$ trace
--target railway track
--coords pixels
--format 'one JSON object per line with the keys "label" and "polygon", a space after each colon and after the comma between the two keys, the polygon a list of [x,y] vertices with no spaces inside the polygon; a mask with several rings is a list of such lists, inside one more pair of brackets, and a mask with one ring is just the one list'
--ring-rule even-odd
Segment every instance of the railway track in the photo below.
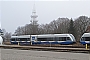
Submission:
{"label": "railway track", "polygon": [[51,51],[64,52],[79,52],[86,53],[90,53],[90,49],[86,49],[81,47],[82,48],[78,47],[80,48],[76,47],[78,48],[73,48],[69,46],[69,47],[66,48],[63,44],[62,47],[47,47],[35,46],[24,46],[12,45],[3,45],[1,46],[0,47],[0,48],[9,49],[14,49],[27,50],[33,50],[46,51]]}
{"label": "railway track", "polygon": [[35,46],[46,47],[58,47],[69,48],[85,48],[85,45],[32,45]]}

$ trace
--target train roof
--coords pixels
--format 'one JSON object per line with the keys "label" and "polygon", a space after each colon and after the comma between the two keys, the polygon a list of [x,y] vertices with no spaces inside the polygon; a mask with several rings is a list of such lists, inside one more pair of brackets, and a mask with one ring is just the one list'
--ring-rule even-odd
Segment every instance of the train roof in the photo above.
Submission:
{"label": "train roof", "polygon": [[30,38],[30,35],[20,35],[18,36],[11,36],[11,38]]}
{"label": "train roof", "polygon": [[19,36],[11,36],[11,38],[17,38]]}
{"label": "train roof", "polygon": [[17,37],[19,38],[30,38],[30,35],[21,35],[19,36]]}
{"label": "train roof", "polygon": [[69,37],[69,34],[45,34],[41,35],[38,35],[38,37],[57,37],[55,36],[60,37]]}
{"label": "train roof", "polygon": [[90,37],[90,33],[85,33],[81,36],[84,37]]}
{"label": "train roof", "polygon": [[68,37],[73,34],[42,34],[40,35],[23,35],[15,36],[11,36],[11,38],[30,38],[30,36],[34,37],[32,36],[36,37],[34,36],[41,37]]}

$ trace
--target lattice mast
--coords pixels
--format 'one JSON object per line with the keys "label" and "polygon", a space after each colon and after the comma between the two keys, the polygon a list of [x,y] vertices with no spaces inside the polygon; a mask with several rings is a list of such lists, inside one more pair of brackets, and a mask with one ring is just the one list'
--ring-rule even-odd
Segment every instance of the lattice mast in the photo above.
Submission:
{"label": "lattice mast", "polygon": [[31,17],[31,21],[30,21],[32,25],[38,25],[37,22],[39,21],[37,19],[38,15],[36,15],[35,4],[34,5]]}

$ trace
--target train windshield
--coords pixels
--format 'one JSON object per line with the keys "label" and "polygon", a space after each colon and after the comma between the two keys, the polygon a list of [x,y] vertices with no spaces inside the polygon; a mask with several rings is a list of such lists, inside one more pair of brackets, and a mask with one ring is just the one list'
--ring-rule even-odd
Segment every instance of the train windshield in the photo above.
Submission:
{"label": "train windshield", "polygon": [[70,35],[75,42],[75,37],[71,34]]}
{"label": "train windshield", "polygon": [[84,41],[90,41],[90,37],[82,37],[81,40]]}

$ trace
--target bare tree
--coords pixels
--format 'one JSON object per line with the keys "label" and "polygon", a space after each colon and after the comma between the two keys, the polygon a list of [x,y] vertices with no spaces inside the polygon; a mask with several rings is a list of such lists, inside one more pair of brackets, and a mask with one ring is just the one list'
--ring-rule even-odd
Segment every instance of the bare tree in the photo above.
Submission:
{"label": "bare tree", "polygon": [[87,27],[90,23],[90,19],[89,21],[88,17],[84,16],[80,16],[80,17],[76,19],[74,24],[76,25],[74,25],[76,30],[76,34],[77,36],[76,35],[77,40],[79,40],[81,36],[86,30]]}
{"label": "bare tree", "polygon": [[7,40],[9,42],[11,37],[11,33],[6,32],[4,36],[6,42]]}
{"label": "bare tree", "polygon": [[58,33],[68,33],[69,23],[70,22],[68,18],[58,18],[57,22],[58,26],[58,30],[57,28]]}
{"label": "bare tree", "polygon": [[69,33],[74,35],[75,31],[74,28],[75,30],[74,25],[74,20],[73,22],[72,17],[70,20],[68,32]]}
{"label": "bare tree", "polygon": [[[69,27],[70,29],[73,29],[72,32],[74,32],[74,35],[76,37],[76,40],[78,40],[79,41],[79,39],[80,39],[81,35],[86,31],[87,26],[90,26],[90,18],[86,17],[86,16],[80,16],[80,17],[78,17],[77,19],[73,20],[73,28],[70,28],[70,20],[68,18],[59,18],[56,20],[51,21],[49,24],[41,24],[41,25],[38,24],[38,25],[26,24],[25,26],[19,27],[15,31],[17,35],[23,35],[23,34],[53,34],[53,33],[68,33],[69,30]],[[73,28],[74,28],[74,29]]]}

